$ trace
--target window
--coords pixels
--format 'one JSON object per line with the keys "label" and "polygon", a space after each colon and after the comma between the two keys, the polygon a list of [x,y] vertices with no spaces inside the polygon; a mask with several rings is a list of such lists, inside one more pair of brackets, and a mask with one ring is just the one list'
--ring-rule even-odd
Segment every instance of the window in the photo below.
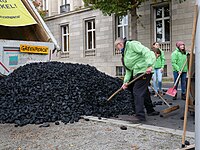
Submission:
{"label": "window", "polygon": [[95,55],[95,50],[94,50],[96,47],[96,41],[95,26],[95,21],[93,18],[92,20],[88,20],[85,22],[86,32],[85,30],[86,36],[86,46],[85,50],[86,48],[86,53],[93,56]]}
{"label": "window", "polygon": [[96,36],[95,38],[95,20],[89,20],[91,21],[86,21],[86,48],[87,50],[91,49],[95,49],[96,45],[95,40]]}
{"label": "window", "polygon": [[160,42],[165,42],[170,41],[170,14],[169,5],[166,6],[158,7],[157,6],[154,10],[154,22],[155,20],[154,24],[155,26],[154,25],[155,37],[155,41]]}
{"label": "window", "polygon": [[[116,17],[116,38],[120,37],[125,38],[125,37],[128,38],[128,15],[124,16],[122,16]],[[115,55],[117,54],[121,54],[121,53],[120,51],[115,49],[114,55],[115,53]]]}
{"label": "window", "polygon": [[67,0],[62,0],[62,5],[66,5],[67,4]]}
{"label": "window", "polygon": [[66,25],[61,27],[62,33],[62,52],[66,53],[69,52],[69,25]]}
{"label": "window", "polygon": [[117,37],[115,38],[120,37],[126,38],[124,37],[128,38],[128,15],[124,16],[120,16],[116,18],[117,22],[116,20],[117,26],[116,30],[117,28],[116,34],[117,32]]}
{"label": "window", "polygon": [[42,0],[42,7],[43,11],[47,11],[48,9],[48,0]]}
{"label": "window", "polygon": [[68,1],[66,0],[62,0],[62,2],[60,8],[60,13],[63,13],[71,11],[70,10],[70,4],[66,2]]}
{"label": "window", "polygon": [[122,66],[116,66],[116,76],[119,77],[124,77],[125,73],[125,68]]}

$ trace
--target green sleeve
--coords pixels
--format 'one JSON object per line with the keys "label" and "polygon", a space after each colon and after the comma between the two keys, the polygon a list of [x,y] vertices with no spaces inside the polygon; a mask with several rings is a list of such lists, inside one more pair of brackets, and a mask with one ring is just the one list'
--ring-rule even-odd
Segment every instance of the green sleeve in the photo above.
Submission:
{"label": "green sleeve", "polygon": [[164,51],[161,50],[161,61],[162,59],[161,64],[161,68],[164,68],[165,62],[166,61]]}
{"label": "green sleeve", "polygon": [[127,70],[126,68],[126,71],[124,79],[124,83],[128,83],[130,80],[132,76],[132,71],[131,70]]}
{"label": "green sleeve", "polygon": [[176,52],[172,53],[171,58],[172,67],[175,69],[173,70],[180,71],[180,69],[178,65],[177,64],[178,59],[176,53],[174,53]]}

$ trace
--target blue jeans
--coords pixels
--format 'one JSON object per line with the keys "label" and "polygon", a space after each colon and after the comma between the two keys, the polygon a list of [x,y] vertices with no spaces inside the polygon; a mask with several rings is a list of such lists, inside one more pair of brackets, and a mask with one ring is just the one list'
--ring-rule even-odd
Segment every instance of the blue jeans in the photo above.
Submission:
{"label": "blue jeans", "polygon": [[[182,72],[181,77],[180,75],[181,83],[181,88],[182,94],[185,94],[186,92],[186,77],[187,73],[186,72]],[[174,79],[174,83],[175,83],[178,76],[179,75],[178,72],[173,72]],[[180,81],[178,81],[175,88],[177,89],[179,82]]]}
{"label": "blue jeans", "polygon": [[163,90],[162,89],[162,75],[161,68],[158,69],[154,69],[153,80],[153,86],[156,91],[157,93],[159,88],[159,91]]}

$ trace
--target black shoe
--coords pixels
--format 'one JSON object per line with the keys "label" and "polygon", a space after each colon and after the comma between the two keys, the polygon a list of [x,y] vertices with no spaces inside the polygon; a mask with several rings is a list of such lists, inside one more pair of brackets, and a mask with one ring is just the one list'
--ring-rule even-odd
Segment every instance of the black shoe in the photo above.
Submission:
{"label": "black shoe", "polygon": [[129,121],[134,124],[144,123],[146,120],[146,118],[141,116],[139,116],[135,115],[137,116],[132,116],[132,120]]}
{"label": "black shoe", "polygon": [[173,100],[177,100],[177,93],[174,98],[173,96]]}
{"label": "black shoe", "polygon": [[154,111],[146,114],[149,116],[155,116],[160,114],[160,112],[156,111]]}
{"label": "black shoe", "polygon": [[146,118],[141,116],[136,116],[136,118],[140,121],[146,121]]}
{"label": "black shoe", "polygon": [[182,94],[181,97],[182,100],[186,100],[186,95],[184,94]]}

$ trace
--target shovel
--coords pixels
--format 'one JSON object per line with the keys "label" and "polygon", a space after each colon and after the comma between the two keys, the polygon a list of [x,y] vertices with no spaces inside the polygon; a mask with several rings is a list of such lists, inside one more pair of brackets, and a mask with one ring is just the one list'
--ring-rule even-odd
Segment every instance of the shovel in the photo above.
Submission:
{"label": "shovel", "polygon": [[[168,89],[168,91],[166,93],[167,95],[171,95],[169,96],[175,97],[176,93],[177,93],[176,86],[178,82],[181,75],[182,74],[180,73],[177,78],[175,82],[173,87]],[[181,72],[182,72],[187,62],[187,58],[183,65],[181,69]]]}
{"label": "shovel", "polygon": [[[146,74],[147,73],[144,73],[136,77],[131,81],[127,84],[129,85],[132,84],[134,82]],[[107,101],[109,101],[118,93],[124,89],[122,87],[119,89],[109,97]]]}

